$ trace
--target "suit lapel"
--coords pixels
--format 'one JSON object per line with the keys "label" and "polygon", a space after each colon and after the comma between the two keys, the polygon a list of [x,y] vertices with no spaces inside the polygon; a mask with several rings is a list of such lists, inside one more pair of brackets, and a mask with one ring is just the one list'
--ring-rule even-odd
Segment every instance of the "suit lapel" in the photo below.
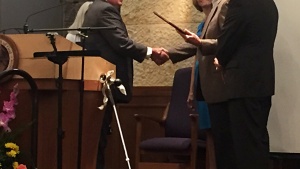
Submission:
{"label": "suit lapel", "polygon": [[213,3],[213,7],[211,11],[207,17],[204,25],[202,33],[200,37],[201,39],[205,36],[208,26],[211,21],[211,20],[215,14],[217,10],[218,6],[221,1],[222,0],[218,0]]}

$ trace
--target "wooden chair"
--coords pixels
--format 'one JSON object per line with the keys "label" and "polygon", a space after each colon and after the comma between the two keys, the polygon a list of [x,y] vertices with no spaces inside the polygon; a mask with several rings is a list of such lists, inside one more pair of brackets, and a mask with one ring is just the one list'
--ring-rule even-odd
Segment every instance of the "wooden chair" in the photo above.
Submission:
{"label": "wooden chair", "polygon": [[[191,113],[187,105],[187,98],[189,91],[191,72],[191,67],[187,68],[178,69],[175,74],[172,88],[171,99],[163,114],[163,118],[159,119],[145,114],[136,114],[135,116],[137,124],[136,127],[136,154],[135,163],[136,169],[196,169],[198,159],[197,154],[198,150],[206,150],[206,169],[216,169],[215,165],[214,148],[211,135],[209,132],[201,131],[198,128],[198,113]],[[150,120],[158,123],[164,130],[164,137],[158,137],[142,140],[143,120]],[[142,158],[143,155],[150,154],[148,153],[157,154],[155,153],[162,154],[168,157],[166,161],[144,161]]]}

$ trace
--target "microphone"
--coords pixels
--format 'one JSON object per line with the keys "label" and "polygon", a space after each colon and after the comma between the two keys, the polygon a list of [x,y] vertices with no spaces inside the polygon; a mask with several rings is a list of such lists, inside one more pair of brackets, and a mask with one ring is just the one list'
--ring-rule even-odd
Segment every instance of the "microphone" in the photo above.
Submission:
{"label": "microphone", "polygon": [[30,18],[31,17],[40,13],[42,13],[46,11],[50,10],[54,8],[60,7],[70,3],[75,4],[76,4],[80,1],[77,0],[76,2],[76,0],[72,2],[67,2],[54,6],[50,6],[52,7],[46,8],[44,9],[33,13],[27,16],[27,17],[23,26],[23,30],[24,34],[27,34],[29,31],[28,26],[29,28],[28,23],[28,22]]}

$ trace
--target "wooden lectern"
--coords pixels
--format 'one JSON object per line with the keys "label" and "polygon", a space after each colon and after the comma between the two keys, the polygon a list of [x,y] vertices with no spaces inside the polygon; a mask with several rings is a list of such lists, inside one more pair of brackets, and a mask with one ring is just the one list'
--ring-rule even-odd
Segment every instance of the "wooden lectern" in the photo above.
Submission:
{"label": "wooden lectern", "polygon": [[[84,84],[83,104],[81,157],[77,157],[78,148],[79,110],[79,93],[81,74],[81,57],[75,56],[70,56],[67,61],[63,66],[63,72],[62,117],[62,126],[65,133],[63,141],[62,165],[63,169],[77,168],[77,161],[81,159],[81,169],[86,169],[95,168],[98,143],[103,113],[98,108],[102,103],[102,93],[100,92],[101,86],[98,80],[101,74],[105,73],[110,70],[115,70],[115,66],[99,56],[89,57],[85,57]],[[17,68],[28,72],[34,79],[37,84],[39,91],[39,99],[38,138],[38,145],[37,168],[50,169],[56,168],[57,164],[56,153],[57,139],[57,94],[56,79],[58,75],[58,65],[51,62],[45,57],[41,58],[34,58],[33,54],[37,52],[45,52],[54,51],[47,36],[43,34],[14,34],[12,35],[4,35],[16,44],[19,56],[18,64]],[[29,87],[20,77],[16,76],[10,80],[1,85],[1,90],[11,90],[14,84],[18,83],[21,91],[19,95],[19,104],[17,108],[17,120],[19,112],[23,114],[18,117],[26,118],[26,112],[30,117],[30,99]],[[67,40],[63,36],[55,35],[57,51],[64,51],[81,50],[81,47]]]}

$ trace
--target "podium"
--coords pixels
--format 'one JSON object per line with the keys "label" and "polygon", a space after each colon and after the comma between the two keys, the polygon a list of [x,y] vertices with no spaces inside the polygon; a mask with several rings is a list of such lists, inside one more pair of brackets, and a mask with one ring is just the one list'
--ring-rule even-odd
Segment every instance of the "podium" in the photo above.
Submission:
{"label": "podium", "polygon": [[[47,58],[34,58],[34,53],[39,52],[46,52],[53,51],[53,49],[48,38],[43,34],[14,34],[10,35],[4,35],[10,38],[14,41],[17,46],[19,54],[19,60],[18,69],[24,70],[30,74],[33,78],[40,79],[58,78],[58,66],[50,62],[50,64]],[[98,56],[94,57],[87,57],[85,60],[85,68],[84,73],[85,81],[94,81],[99,79],[101,73],[106,72],[109,70],[116,70],[114,65]],[[81,73],[80,67],[81,67],[81,57],[74,57],[70,56],[68,60],[63,66],[63,78],[71,80],[79,80]],[[62,36],[56,35],[56,45],[58,51],[66,51],[81,50],[81,47],[69,41]],[[88,86],[91,90],[96,89],[91,86]]]}
{"label": "podium", "polygon": [[[66,132],[63,140],[62,165],[62,169],[76,168],[77,161],[81,159],[81,169],[95,168],[97,151],[97,145],[100,135],[100,131],[102,120],[103,112],[97,108],[102,102],[101,85],[98,80],[101,74],[105,73],[110,70],[115,70],[115,66],[99,56],[85,58],[83,106],[81,152],[81,157],[77,157],[78,147],[78,129],[79,111],[81,68],[81,57],[75,56],[70,56],[67,61],[63,64],[62,73],[63,77],[62,96],[62,128]],[[54,51],[48,38],[43,34],[16,34],[14,35],[4,35],[16,44],[18,52],[18,68],[27,72],[32,76],[37,84],[39,91],[39,99],[38,138],[38,145],[37,168],[50,169],[56,168],[57,164],[56,156],[57,152],[56,148],[57,144],[57,88],[56,79],[58,76],[58,65],[51,62],[46,57],[34,58],[34,53],[38,53]],[[18,119],[18,112],[22,111],[22,114],[31,113],[28,107],[30,101],[28,98],[30,94],[28,85],[18,76],[14,76],[11,80],[1,85],[2,90],[11,90],[14,84],[19,83],[19,87],[21,91],[19,95],[19,104],[17,108],[17,117]],[[67,40],[63,36],[55,35],[57,51],[68,51],[81,50],[81,47]],[[19,117],[26,117],[24,114]]]}

